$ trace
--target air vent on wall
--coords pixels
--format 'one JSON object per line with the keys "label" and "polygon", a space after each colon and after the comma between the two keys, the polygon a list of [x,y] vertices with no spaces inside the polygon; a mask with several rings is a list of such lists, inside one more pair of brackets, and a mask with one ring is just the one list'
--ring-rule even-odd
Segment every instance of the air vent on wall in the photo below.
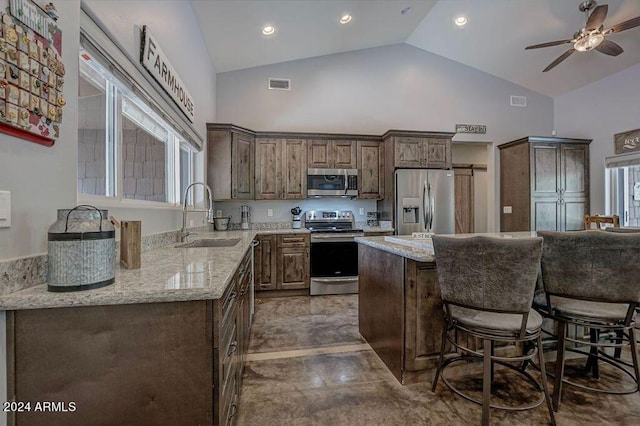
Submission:
{"label": "air vent on wall", "polygon": [[270,89],[279,90],[291,90],[291,80],[289,79],[275,78],[269,78],[268,84],[268,88]]}
{"label": "air vent on wall", "polygon": [[521,107],[525,107],[527,106],[526,101],[526,96],[511,96],[510,99],[510,105],[513,106]]}

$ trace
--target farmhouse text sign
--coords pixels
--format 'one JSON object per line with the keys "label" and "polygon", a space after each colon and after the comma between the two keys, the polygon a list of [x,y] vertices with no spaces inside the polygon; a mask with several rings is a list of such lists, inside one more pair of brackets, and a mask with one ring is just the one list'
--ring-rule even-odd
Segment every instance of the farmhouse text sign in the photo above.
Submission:
{"label": "farmhouse text sign", "polygon": [[486,134],[486,125],[464,124],[456,124],[456,130],[455,128],[456,133],[467,133],[482,134]]}

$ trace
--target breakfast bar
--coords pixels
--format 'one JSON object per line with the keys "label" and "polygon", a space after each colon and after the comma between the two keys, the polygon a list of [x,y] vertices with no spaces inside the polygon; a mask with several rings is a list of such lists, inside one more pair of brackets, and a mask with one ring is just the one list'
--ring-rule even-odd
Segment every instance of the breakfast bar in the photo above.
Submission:
{"label": "breakfast bar", "polygon": [[[400,383],[405,384],[431,380],[439,355],[444,317],[432,243],[430,239],[417,239],[410,236],[383,236],[379,237],[359,237],[355,239],[359,246],[359,287],[358,312],[360,333]],[[459,234],[455,237],[467,237],[473,235],[489,235],[505,238],[523,238],[535,236],[535,232],[513,232],[508,233],[474,234]]]}

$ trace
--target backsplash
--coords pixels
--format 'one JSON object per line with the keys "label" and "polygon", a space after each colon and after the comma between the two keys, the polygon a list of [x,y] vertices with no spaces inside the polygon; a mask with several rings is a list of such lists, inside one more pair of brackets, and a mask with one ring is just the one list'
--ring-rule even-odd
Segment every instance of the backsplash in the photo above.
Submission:
{"label": "backsplash", "polygon": [[[47,278],[48,258],[46,254],[36,256],[0,261],[0,295],[4,295],[45,283]],[[151,250],[179,241],[180,230],[142,236],[142,253]],[[211,230],[211,225],[206,225],[195,229],[197,231],[206,231]],[[119,241],[116,245],[116,259],[119,259]]]}
{"label": "backsplash", "polygon": [[[222,216],[231,216],[231,224],[239,223],[241,218],[240,213],[242,204],[250,206],[250,223],[254,222],[260,224],[266,223],[270,224],[275,223],[290,223],[292,218],[291,209],[295,207],[300,207],[303,213],[309,210],[352,210],[356,221],[367,221],[366,213],[372,211],[376,211],[376,200],[354,200],[338,198],[321,198],[319,199],[283,200],[275,200],[271,201],[263,200],[255,201],[251,200],[241,201],[215,201],[214,210],[221,211]],[[360,209],[363,209],[363,214],[360,216]]]}

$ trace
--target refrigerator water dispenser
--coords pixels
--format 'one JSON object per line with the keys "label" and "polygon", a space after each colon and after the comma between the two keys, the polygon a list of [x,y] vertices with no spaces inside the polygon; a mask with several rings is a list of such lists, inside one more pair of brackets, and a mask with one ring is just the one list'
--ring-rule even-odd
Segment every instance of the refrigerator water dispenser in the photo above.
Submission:
{"label": "refrigerator water dispenser", "polygon": [[419,223],[419,198],[402,198],[402,209],[403,213],[402,220],[403,223]]}

